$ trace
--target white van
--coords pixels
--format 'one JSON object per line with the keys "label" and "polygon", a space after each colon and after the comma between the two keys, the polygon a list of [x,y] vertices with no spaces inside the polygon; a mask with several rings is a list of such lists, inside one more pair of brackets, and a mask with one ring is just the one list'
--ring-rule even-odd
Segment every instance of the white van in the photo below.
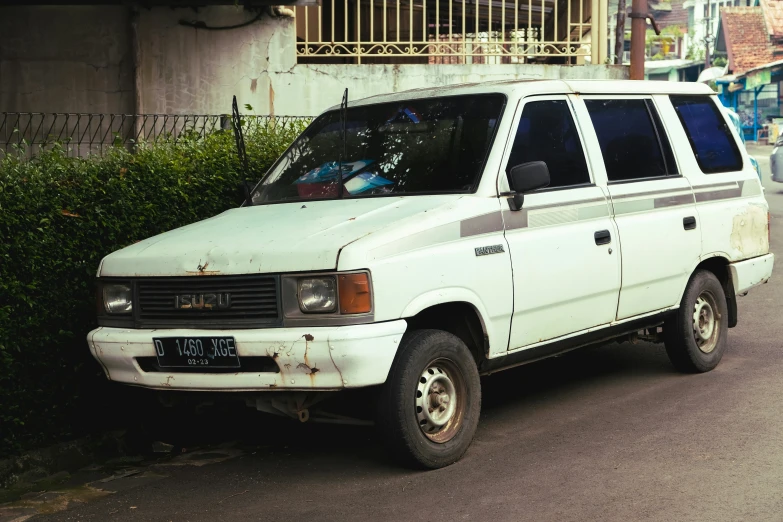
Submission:
{"label": "white van", "polygon": [[[609,81],[517,81],[466,85],[377,96],[329,110],[316,119],[272,167],[242,207],[132,245],[105,257],[98,270],[100,327],[88,334],[89,347],[110,380],[153,389],[232,393],[258,409],[304,420],[337,420],[324,401],[342,390],[362,388],[377,402],[375,419],[390,449],[409,463],[431,469],[449,465],[462,457],[474,436],[481,407],[480,376],[596,343],[629,337],[664,343],[674,367],[687,373],[713,370],[727,349],[727,329],[737,324],[737,297],[770,278],[774,260],[769,251],[769,215],[759,178],[719,102],[707,86],[684,83]],[[367,409],[357,409],[351,417],[363,418]]]}

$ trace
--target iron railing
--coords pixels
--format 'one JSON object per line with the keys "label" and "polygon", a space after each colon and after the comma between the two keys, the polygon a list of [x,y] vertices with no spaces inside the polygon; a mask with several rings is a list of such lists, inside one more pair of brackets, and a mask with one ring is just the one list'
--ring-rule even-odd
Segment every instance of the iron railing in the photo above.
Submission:
{"label": "iron railing", "polygon": [[[2,112],[0,116],[0,153],[15,152],[29,157],[34,155],[42,149],[57,143],[63,144],[68,154],[74,156],[85,156],[91,154],[101,154],[111,147],[120,146],[130,148],[141,142],[153,143],[165,140],[175,142],[184,138],[197,139],[218,131],[231,131],[231,120],[229,115],[178,115],[156,114],[131,115],[123,114],[41,113]],[[312,118],[292,116],[269,116],[247,115],[242,117],[248,126],[283,127],[299,122],[307,123]]]}
{"label": "iron railing", "polygon": [[325,0],[318,6],[296,6],[297,57],[300,62],[345,63],[451,63],[455,64],[552,62],[557,63],[582,63],[589,56],[593,63],[600,63],[606,48],[601,43],[607,32],[607,16],[601,16],[601,9],[606,9],[607,0]]}

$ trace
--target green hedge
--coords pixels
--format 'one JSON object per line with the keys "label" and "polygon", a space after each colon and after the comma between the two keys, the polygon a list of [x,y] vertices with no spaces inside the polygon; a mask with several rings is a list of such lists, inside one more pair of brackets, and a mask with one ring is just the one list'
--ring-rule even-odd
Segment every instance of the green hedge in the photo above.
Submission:
{"label": "green hedge", "polygon": [[[111,252],[150,236],[218,214],[242,201],[240,168],[231,132],[222,131],[203,137],[180,137],[178,141],[137,146],[134,152],[115,147],[104,155],[81,159],[69,157],[63,145],[56,145],[28,160],[18,153],[0,154],[0,457],[28,448],[102,429],[120,427],[122,415],[118,413],[120,387],[109,385],[96,362],[91,357],[84,337],[95,325],[94,279],[100,259]],[[244,130],[251,172],[262,174],[305,126],[303,120],[284,125],[256,124]]]}

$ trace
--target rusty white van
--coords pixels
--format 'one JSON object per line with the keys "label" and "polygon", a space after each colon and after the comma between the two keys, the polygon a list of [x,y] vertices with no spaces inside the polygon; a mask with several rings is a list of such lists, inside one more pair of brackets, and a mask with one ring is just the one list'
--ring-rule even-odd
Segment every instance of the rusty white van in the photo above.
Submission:
{"label": "rusty white van", "polygon": [[458,461],[470,446],[480,416],[481,376],[591,344],[632,336],[664,344],[674,367],[683,372],[706,372],[716,367],[727,348],[727,329],[738,324],[738,298],[771,277],[768,207],[760,181],[724,109],[707,86],[684,83],[607,81],[534,81],[474,84],[377,96],[334,108],[319,116],[266,174],[243,206],[135,244],[106,256],[98,269],[100,326],[88,334],[89,348],[111,381],[163,391],[218,392],[244,400],[257,409],[305,421],[345,419],[329,412],[344,390],[361,389],[376,402],[371,414],[358,409],[347,417],[374,420],[390,450],[411,464],[434,469]]}

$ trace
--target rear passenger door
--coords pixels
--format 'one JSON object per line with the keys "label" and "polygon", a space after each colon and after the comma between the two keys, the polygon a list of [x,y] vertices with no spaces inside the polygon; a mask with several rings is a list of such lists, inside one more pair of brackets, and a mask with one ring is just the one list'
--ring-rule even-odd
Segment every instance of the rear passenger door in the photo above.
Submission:
{"label": "rear passenger door", "polygon": [[603,161],[593,165],[594,170],[605,169],[615,224],[618,228],[622,268],[622,281],[616,319],[620,320],[673,306],[677,303],[689,276],[701,253],[701,234],[691,186],[688,180],[680,175],[667,134],[652,98],[643,96],[583,96],[580,116],[586,141],[599,149]]}
{"label": "rear passenger door", "polygon": [[[740,142],[719,107],[716,96],[700,95],[671,95],[668,100],[661,100],[662,113],[666,109],[672,112],[671,120],[681,124],[680,129],[675,128],[672,137],[680,153],[682,168],[686,170],[693,189],[702,227],[703,257],[719,256],[735,261],[768,253],[768,206],[764,198],[761,183]],[[666,102],[672,104],[666,108]]]}

